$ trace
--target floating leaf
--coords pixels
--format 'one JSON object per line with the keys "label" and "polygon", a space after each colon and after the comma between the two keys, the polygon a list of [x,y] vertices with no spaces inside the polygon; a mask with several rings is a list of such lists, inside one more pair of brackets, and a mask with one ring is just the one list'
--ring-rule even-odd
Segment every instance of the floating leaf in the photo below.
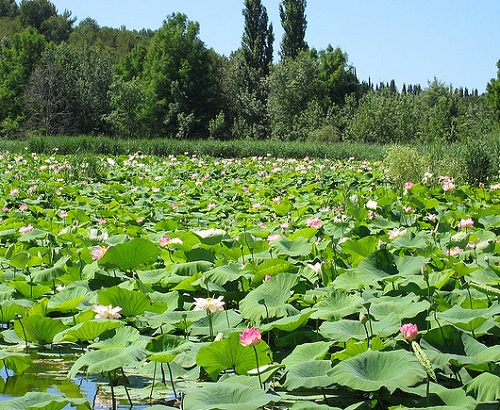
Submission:
{"label": "floating leaf", "polygon": [[256,410],[276,399],[276,397],[266,393],[261,389],[237,383],[219,383],[215,384],[204,384],[201,389],[187,393],[184,402],[185,409],[208,410]]}
{"label": "floating leaf", "polygon": [[69,404],[75,406],[79,406],[78,408],[91,410],[91,405],[86,399],[76,398],[67,398],[55,394],[38,392],[28,392],[22,397],[0,402],[0,410],[61,410]]}

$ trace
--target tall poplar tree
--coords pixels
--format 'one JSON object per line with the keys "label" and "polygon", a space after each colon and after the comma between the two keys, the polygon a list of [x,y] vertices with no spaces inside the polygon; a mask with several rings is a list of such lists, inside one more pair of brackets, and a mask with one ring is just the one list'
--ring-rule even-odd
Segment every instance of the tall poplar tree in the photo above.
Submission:
{"label": "tall poplar tree", "polygon": [[282,39],[280,55],[281,55],[282,59],[297,57],[298,53],[303,50],[307,50],[308,46],[305,40],[305,36],[307,25],[305,11],[307,0],[283,0],[280,5],[279,8],[281,23],[284,30],[284,34]]}
{"label": "tall poplar tree", "polygon": [[244,19],[244,31],[242,39],[242,50],[245,61],[249,67],[256,69],[261,76],[267,76],[269,73],[269,69],[272,62],[273,54],[273,47],[274,37],[272,24],[268,23],[268,16],[266,8],[262,4],[261,0],[245,0],[243,13]]}

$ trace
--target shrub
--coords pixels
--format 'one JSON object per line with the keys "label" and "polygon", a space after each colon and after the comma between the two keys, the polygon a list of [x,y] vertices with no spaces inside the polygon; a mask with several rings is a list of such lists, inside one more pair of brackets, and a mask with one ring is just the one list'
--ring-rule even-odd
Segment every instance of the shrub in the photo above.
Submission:
{"label": "shrub", "polygon": [[408,181],[417,182],[421,180],[425,172],[429,171],[429,159],[428,155],[423,154],[416,149],[408,146],[395,145],[388,148],[385,160],[388,167],[388,174],[395,179],[403,182]]}
{"label": "shrub", "polygon": [[498,172],[498,166],[493,162],[491,146],[481,139],[469,139],[464,146],[462,152],[462,161],[465,179],[468,184],[477,186],[481,183],[485,183],[490,179]]}

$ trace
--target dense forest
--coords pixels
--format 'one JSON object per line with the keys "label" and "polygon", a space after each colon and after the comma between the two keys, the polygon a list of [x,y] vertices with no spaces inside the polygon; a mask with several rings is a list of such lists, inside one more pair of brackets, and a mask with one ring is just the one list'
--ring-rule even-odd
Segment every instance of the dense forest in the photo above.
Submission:
{"label": "dense forest", "polygon": [[85,134],[114,136],[118,138],[142,138],[157,137],[187,139],[268,139],[329,142],[352,141],[385,143],[430,142],[453,142],[498,133],[500,120],[500,60],[498,78],[491,80],[484,95],[466,88],[454,88],[435,79],[427,84],[404,84],[399,89],[394,81],[376,84],[369,81],[360,81],[344,50],[330,46],[323,50],[311,49],[305,41],[307,25],[305,0],[284,0],[278,5],[284,33],[280,43],[279,62],[273,61],[275,38],[266,10],[260,0],[244,0],[242,6],[244,21],[240,48],[227,57],[206,46],[199,35],[199,24],[178,13],[168,15],[158,30],[101,27],[93,18],[87,18],[77,24],[70,11],[59,12],[49,0],[0,0],[0,138],[17,138],[33,135],[74,135]]}

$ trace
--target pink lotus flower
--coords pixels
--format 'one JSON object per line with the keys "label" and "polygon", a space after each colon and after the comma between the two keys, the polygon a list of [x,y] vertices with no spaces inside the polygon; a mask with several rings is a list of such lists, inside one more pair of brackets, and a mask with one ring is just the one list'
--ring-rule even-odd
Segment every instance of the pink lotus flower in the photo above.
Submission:
{"label": "pink lotus flower", "polygon": [[410,190],[412,187],[413,189],[414,183],[409,181],[407,182],[405,182],[404,187],[405,190]]}
{"label": "pink lotus flower", "polygon": [[34,228],[32,224],[30,224],[26,226],[21,226],[19,229],[19,233],[23,235],[34,230]]}
{"label": "pink lotus flower", "polygon": [[272,276],[268,274],[266,274],[263,280],[263,284],[264,283],[270,280]]}
{"label": "pink lotus flower", "polygon": [[455,256],[464,251],[456,245],[455,247],[451,249],[447,249],[445,253],[446,256]]}
{"label": "pink lotus flower", "polygon": [[163,235],[160,239],[159,243],[161,247],[166,247],[172,244],[183,244],[183,241],[179,238],[170,238],[169,236]]}
{"label": "pink lotus flower", "polygon": [[97,245],[95,249],[94,249],[90,252],[93,260],[100,260],[105,254],[110,247],[111,246],[105,247],[98,245]]}
{"label": "pink lotus flower", "polygon": [[28,209],[28,205],[26,204],[22,204],[21,206],[20,204],[19,210],[22,211],[27,211]]}
{"label": "pink lotus flower", "polygon": [[469,228],[473,227],[474,223],[474,221],[473,219],[469,217],[469,218],[460,220],[457,226],[461,229],[465,228]]}
{"label": "pink lotus flower", "polygon": [[406,324],[405,324],[400,327],[400,331],[404,338],[411,341],[411,340],[415,339],[418,333],[418,327],[416,324],[408,323]]}
{"label": "pink lotus flower", "polygon": [[261,334],[260,329],[253,327],[245,329],[239,336],[240,340],[240,344],[243,346],[254,346],[258,344],[261,340]]}
{"label": "pink lotus flower", "polygon": [[280,235],[278,234],[271,234],[267,237],[267,241],[270,243],[271,243],[279,239],[280,237]]}
{"label": "pink lotus flower", "polygon": [[310,228],[320,229],[322,227],[322,223],[319,217],[315,217],[313,218],[307,218],[306,223],[306,225]]}
{"label": "pink lotus flower", "polygon": [[107,319],[120,318],[121,316],[118,312],[122,310],[122,308],[118,306],[113,308],[112,305],[105,306],[103,305],[96,305],[98,306],[94,306],[92,310],[98,314],[95,315],[95,319]]}
{"label": "pink lotus flower", "polygon": [[58,215],[61,218],[66,218],[68,216],[68,212],[64,210],[61,210]]}

